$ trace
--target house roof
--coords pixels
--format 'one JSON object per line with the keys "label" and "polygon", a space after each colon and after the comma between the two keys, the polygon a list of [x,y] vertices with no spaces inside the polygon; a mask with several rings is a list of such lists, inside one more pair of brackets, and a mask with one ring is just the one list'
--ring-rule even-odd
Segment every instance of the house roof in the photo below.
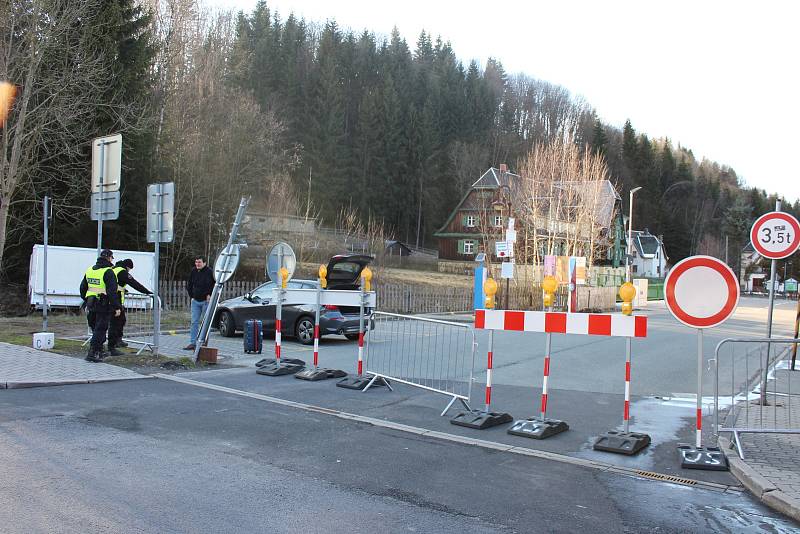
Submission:
{"label": "house roof", "polygon": [[498,169],[491,167],[470,187],[475,188],[496,188],[502,186],[506,186],[510,187],[517,182],[519,175],[509,172],[502,172]]}
{"label": "house roof", "polygon": [[646,258],[655,256],[661,246],[662,248],[664,244],[655,236],[649,233],[647,229],[643,231],[633,231],[632,234],[633,242],[639,255]]}

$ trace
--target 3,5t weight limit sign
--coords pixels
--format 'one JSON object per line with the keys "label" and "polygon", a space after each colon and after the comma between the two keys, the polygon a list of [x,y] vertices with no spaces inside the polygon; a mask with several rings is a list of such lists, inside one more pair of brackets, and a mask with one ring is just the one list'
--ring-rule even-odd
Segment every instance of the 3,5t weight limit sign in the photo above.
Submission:
{"label": "3,5t weight limit sign", "polygon": [[800,245],[800,223],[790,214],[783,212],[770,212],[759,217],[753,225],[750,233],[751,243],[755,250],[764,257],[770,259],[780,259],[788,257],[796,251]]}

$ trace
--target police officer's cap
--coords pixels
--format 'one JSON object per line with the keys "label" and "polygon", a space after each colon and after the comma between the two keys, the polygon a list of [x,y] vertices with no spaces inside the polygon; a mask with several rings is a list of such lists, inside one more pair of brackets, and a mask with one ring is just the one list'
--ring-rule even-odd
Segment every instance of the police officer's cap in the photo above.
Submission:
{"label": "police officer's cap", "polygon": [[111,258],[113,257],[113,253],[112,250],[108,249],[103,249],[100,254],[100,257],[103,258]]}

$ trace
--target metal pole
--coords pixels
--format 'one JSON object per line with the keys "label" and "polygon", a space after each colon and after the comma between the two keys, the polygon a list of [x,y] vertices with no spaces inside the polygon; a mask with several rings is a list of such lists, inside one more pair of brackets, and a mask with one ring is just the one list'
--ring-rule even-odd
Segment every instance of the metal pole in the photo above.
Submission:
{"label": "metal pole", "polygon": [[160,316],[159,281],[160,243],[162,236],[163,198],[163,184],[159,183],[157,189],[157,208],[156,239],[154,245],[154,263],[153,292],[153,317],[154,321],[153,340],[153,354],[158,356],[159,350]]}
{"label": "metal pole", "polygon": [[541,420],[543,423],[546,419],[546,415],[548,394],[548,383],[550,363],[551,343],[551,333],[546,333],[546,351],[544,363],[543,384],[541,402]]}
{"label": "metal pole", "polygon": [[[214,316],[221,292],[223,284],[216,282],[205,314],[203,317],[199,334],[194,353],[194,361],[198,362],[200,349],[204,342],[208,340],[211,322]],[[230,255],[226,253],[232,250],[232,245],[237,236],[239,227],[241,224],[249,202],[249,197],[242,197],[229,237],[227,245],[223,250],[223,259],[222,268],[223,272],[228,272],[229,268]]]}
{"label": "metal pole", "polygon": [[101,142],[100,147],[100,159],[99,182],[99,188],[98,207],[99,211],[98,216],[97,251],[97,257],[99,257],[102,249],[102,233],[103,219],[105,215],[104,194],[103,187],[104,183],[105,157],[105,142]]}
{"label": "metal pole", "polygon": [[630,398],[630,387],[631,365],[632,341],[630,337],[626,337],[626,356],[625,379],[625,388],[624,411],[624,432],[629,433]]}
{"label": "metal pole", "polygon": [[[794,338],[797,339],[800,332],[800,294],[798,298],[796,317],[794,332]],[[793,344],[791,370],[794,371],[795,367],[797,352],[797,344]]]}
{"label": "metal pole", "polygon": [[314,338],[313,365],[316,372],[318,365],[319,341],[320,304],[321,305],[322,280],[320,278],[319,281],[316,293],[316,306],[315,310],[314,333],[313,331]]}
{"label": "metal pole", "polygon": [[[771,259],[771,269],[769,295],[767,326],[767,338],[772,338],[772,330],[775,286],[777,266],[777,260]],[[762,406],[767,405],[766,388],[770,360],[771,344],[767,341],[766,360],[763,369],[760,396],[760,402]],[[782,204],[780,200],[776,200],[776,204],[775,211],[781,211]]]}
{"label": "metal pole", "polygon": [[702,446],[702,387],[703,365],[703,330],[699,328],[697,330],[697,396],[696,417],[696,447],[699,448]]}
{"label": "metal pole", "polygon": [[492,376],[493,360],[493,344],[494,330],[489,330],[489,338],[487,356],[488,356],[487,361],[486,388],[485,408],[484,412],[488,414],[490,410],[491,398]]}
{"label": "metal pole", "polygon": [[357,372],[358,377],[362,377],[363,367],[363,356],[364,334],[364,317],[366,290],[365,277],[362,275],[360,279],[360,294],[359,325],[358,351]]}
{"label": "metal pole", "polygon": [[631,282],[631,262],[630,253],[632,241],[632,219],[633,213],[632,209],[633,203],[633,198],[634,192],[630,190],[629,197],[629,221],[628,240],[626,248],[626,282]]}
{"label": "metal pole", "polygon": [[48,195],[44,196],[43,213],[43,248],[43,302],[42,306],[43,312],[43,331],[47,333],[48,323],[48,303],[47,298],[48,282],[47,278],[48,260],[48,253],[49,229],[48,224],[50,200]]}

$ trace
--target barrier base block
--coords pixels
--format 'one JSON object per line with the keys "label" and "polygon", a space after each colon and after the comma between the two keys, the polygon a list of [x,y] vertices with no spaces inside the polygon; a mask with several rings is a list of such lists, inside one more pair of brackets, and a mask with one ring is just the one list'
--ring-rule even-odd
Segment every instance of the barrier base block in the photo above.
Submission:
{"label": "barrier base block", "polygon": [[348,389],[357,390],[364,390],[369,384],[372,378],[365,376],[349,376],[337,382],[336,386]]}
{"label": "barrier base block", "polygon": [[593,448],[595,450],[627,455],[633,455],[637,454],[651,443],[651,439],[649,435],[643,433],[629,432],[608,431],[600,436],[594,443]]}
{"label": "barrier base block", "polygon": [[507,433],[513,435],[534,439],[545,439],[565,431],[569,429],[568,423],[560,420],[548,419],[543,420],[534,418],[515,421],[511,428],[508,429]]}
{"label": "barrier base block", "polygon": [[294,375],[295,378],[310,381],[317,381],[329,379],[346,377],[347,373],[341,370],[322,368],[318,368],[316,369],[307,369]]}
{"label": "barrier base block", "polygon": [[305,366],[305,362],[297,359],[281,359],[279,364],[275,359],[265,359],[260,361],[256,365],[258,368],[256,372],[260,375],[271,376],[279,376],[297,373],[303,370]]}
{"label": "barrier base block", "polygon": [[451,424],[477,429],[485,429],[507,423],[512,422],[513,418],[510,414],[501,412],[489,412],[478,410],[470,410],[472,411],[458,413],[454,418],[450,420]]}
{"label": "barrier base block", "polygon": [[726,471],[730,470],[727,458],[722,450],[717,447],[697,447],[687,444],[679,444],[678,449],[681,459],[681,467],[687,469],[698,469],[703,470]]}

